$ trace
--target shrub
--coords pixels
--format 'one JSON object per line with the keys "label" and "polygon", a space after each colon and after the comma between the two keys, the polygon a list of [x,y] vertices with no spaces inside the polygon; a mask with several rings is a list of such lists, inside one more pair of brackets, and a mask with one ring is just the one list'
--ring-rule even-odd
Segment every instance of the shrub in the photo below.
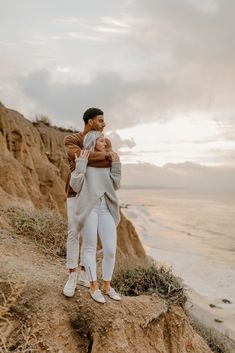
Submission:
{"label": "shrub", "polygon": [[136,296],[144,294],[150,294],[157,293],[160,297],[165,298],[183,305],[186,300],[185,292],[180,279],[173,274],[171,269],[166,267],[162,265],[158,265],[155,261],[151,261],[147,264],[143,264],[134,266],[118,266],[114,273],[112,281],[112,285],[121,293],[125,295],[132,296]]}
{"label": "shrub", "polygon": [[51,124],[51,122],[48,116],[41,114],[37,115],[36,115],[34,119],[32,121],[33,125],[37,126],[38,125],[41,123],[43,124],[51,127],[62,132],[75,133],[79,132],[78,131],[78,129],[72,126],[68,127],[68,128],[56,126]]}
{"label": "shrub", "polygon": [[51,126],[51,123],[49,117],[45,115],[36,115],[34,120],[33,123],[35,125],[40,124],[38,123],[43,123],[44,125]]}
{"label": "shrub", "polygon": [[59,130],[59,131],[71,133],[78,133],[78,129],[74,127],[72,127],[72,126],[68,128],[62,127],[53,126],[54,128]]}
{"label": "shrub", "polygon": [[29,208],[27,209],[15,207],[11,207],[6,211],[6,215],[8,218],[11,225],[14,229],[17,234],[21,234],[27,236],[32,239],[47,253],[54,255],[65,256],[65,246],[67,235],[67,223],[63,217],[57,212],[53,210],[49,209],[37,209]]}
{"label": "shrub", "polygon": [[23,289],[24,285],[23,283],[14,283],[10,281],[6,280],[0,280],[0,353],[10,353],[8,352],[16,353],[27,353],[42,352],[49,351],[48,349],[49,347],[45,344],[38,338],[39,334],[38,330],[34,328],[30,322],[27,322],[26,318],[19,317],[16,308]]}

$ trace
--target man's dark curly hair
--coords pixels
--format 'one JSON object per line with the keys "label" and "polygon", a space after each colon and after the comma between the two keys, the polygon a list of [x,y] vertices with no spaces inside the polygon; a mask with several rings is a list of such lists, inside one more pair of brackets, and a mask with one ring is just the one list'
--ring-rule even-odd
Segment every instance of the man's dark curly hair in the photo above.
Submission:
{"label": "man's dark curly hair", "polygon": [[99,115],[103,115],[104,114],[103,111],[97,108],[90,108],[86,110],[83,115],[83,119],[85,123],[86,124],[87,124],[89,119],[92,119]]}

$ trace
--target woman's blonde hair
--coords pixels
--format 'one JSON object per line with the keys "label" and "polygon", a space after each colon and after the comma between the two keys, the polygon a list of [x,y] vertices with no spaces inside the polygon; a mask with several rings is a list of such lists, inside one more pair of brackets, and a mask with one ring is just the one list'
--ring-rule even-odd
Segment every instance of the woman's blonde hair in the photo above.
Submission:
{"label": "woman's blonde hair", "polygon": [[96,140],[101,137],[103,136],[103,132],[93,130],[89,132],[85,135],[83,142],[83,148],[87,150],[93,150],[96,144]]}

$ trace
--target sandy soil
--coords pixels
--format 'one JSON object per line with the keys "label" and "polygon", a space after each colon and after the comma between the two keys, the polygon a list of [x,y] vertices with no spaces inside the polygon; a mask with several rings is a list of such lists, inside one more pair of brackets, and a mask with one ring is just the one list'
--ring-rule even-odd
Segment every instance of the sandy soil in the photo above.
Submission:
{"label": "sandy soil", "polygon": [[78,286],[75,296],[69,299],[62,296],[62,288],[67,278],[67,274],[64,265],[64,259],[46,256],[36,244],[21,236],[16,235],[8,230],[0,231],[1,245],[0,265],[2,281],[9,280],[13,282],[24,283],[24,287],[13,313],[13,332],[22,323],[32,328],[30,332],[41,342],[42,349],[36,352],[69,353],[83,353],[87,352],[98,353],[144,353],[154,353],[159,352],[168,353],[173,351],[177,353],[210,353],[211,351],[204,341],[192,328],[182,308],[178,305],[173,305],[155,295],[156,296],[123,297],[122,303],[117,303],[110,300],[102,307],[91,299],[87,289]]}

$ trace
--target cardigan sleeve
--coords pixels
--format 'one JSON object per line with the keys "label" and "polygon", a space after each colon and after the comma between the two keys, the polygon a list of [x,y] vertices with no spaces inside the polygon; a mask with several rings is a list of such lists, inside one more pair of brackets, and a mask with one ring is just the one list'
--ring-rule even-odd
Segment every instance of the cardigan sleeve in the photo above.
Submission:
{"label": "cardigan sleeve", "polygon": [[121,163],[119,162],[112,162],[111,166],[110,175],[113,185],[114,189],[116,190],[120,188],[121,174]]}
{"label": "cardigan sleeve", "polygon": [[79,159],[79,157],[76,161],[76,165],[75,170],[71,173],[70,184],[70,185],[75,192],[78,193],[81,191],[84,182],[87,166],[88,161],[83,159]]}

